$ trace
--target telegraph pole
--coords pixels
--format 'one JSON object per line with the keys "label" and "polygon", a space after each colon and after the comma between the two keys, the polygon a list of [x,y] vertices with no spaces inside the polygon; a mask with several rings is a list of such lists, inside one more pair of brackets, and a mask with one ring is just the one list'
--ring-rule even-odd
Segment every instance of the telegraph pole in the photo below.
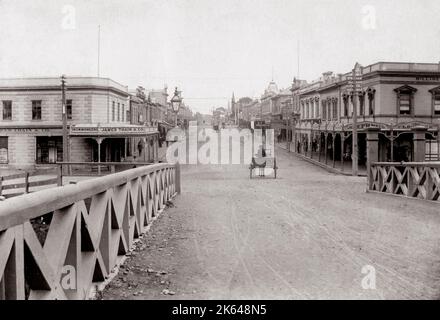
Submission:
{"label": "telegraph pole", "polygon": [[352,72],[353,82],[353,120],[352,143],[352,172],[353,176],[358,176],[358,138],[357,117],[357,106],[358,90],[358,86],[357,81],[361,79],[357,79],[360,75],[360,66],[357,62]]}
{"label": "telegraph pole", "polygon": [[66,97],[65,90],[66,92],[65,83],[66,85],[65,77],[63,74],[61,78],[62,99],[62,116],[63,130],[62,128],[63,134],[63,162],[68,162],[69,160],[68,147],[68,141],[67,122],[67,118],[66,101]]}
{"label": "telegraph pole", "polygon": [[99,24],[98,29],[98,56],[97,63],[98,61],[97,72],[97,76],[100,77],[100,29],[101,29]]}

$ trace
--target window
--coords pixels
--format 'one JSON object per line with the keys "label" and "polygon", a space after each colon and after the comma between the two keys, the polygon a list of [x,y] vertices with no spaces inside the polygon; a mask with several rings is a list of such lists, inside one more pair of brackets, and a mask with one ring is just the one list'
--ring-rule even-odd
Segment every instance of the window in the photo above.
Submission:
{"label": "window", "polygon": [[41,164],[48,164],[63,161],[63,144],[62,137],[36,137],[36,163]]}
{"label": "window", "polygon": [[12,101],[3,101],[3,120],[12,120]]}
{"label": "window", "polygon": [[41,100],[33,100],[32,103],[32,120],[41,120],[42,118],[42,114],[41,109],[42,111],[41,104]]}
{"label": "window", "polygon": [[404,93],[406,94],[401,94],[399,98],[399,107],[400,113],[401,115],[406,114],[411,114],[411,95],[408,93]]}
{"label": "window", "polygon": [[432,95],[432,101],[433,115],[435,115],[440,116],[440,87],[438,87],[431,90],[430,91]]}
{"label": "window", "polygon": [[427,139],[425,145],[425,161],[439,161],[440,159],[440,142],[436,140],[432,139]]}
{"label": "window", "polygon": [[117,121],[120,121],[120,103],[118,103],[117,106]]}
{"label": "window", "polygon": [[125,111],[125,106],[123,103],[122,106],[121,120],[124,121]]}
{"label": "window", "polygon": [[361,116],[364,116],[365,114],[365,94],[363,93],[362,92],[359,96],[359,111]]}
{"label": "window", "polygon": [[332,103],[330,99],[327,102],[327,109],[328,107],[327,114],[327,120],[331,120],[332,114]]}
{"label": "window", "polygon": [[126,113],[126,121],[130,121],[130,110],[127,110]]}
{"label": "window", "polygon": [[348,108],[349,110],[348,103],[349,103],[348,99],[348,95],[344,95],[343,99],[344,111],[344,116],[347,117],[348,117],[349,112]]}
{"label": "window", "polygon": [[439,93],[435,95],[434,100],[434,114],[436,115],[440,115],[440,93]]}
{"label": "window", "polygon": [[394,90],[397,94],[397,109],[398,107],[397,114],[400,115],[412,115],[414,112],[413,103],[413,99],[414,93],[418,90],[414,88],[407,85],[403,86]]}
{"label": "window", "polygon": [[337,98],[335,98],[332,100],[333,104],[333,118],[335,121],[338,117],[337,102],[338,101]]}
{"label": "window", "polygon": [[115,121],[115,103],[113,100],[112,105],[112,121]]}
{"label": "window", "polygon": [[327,118],[327,109],[326,102],[324,101],[322,101],[322,120],[328,119]]}
{"label": "window", "polygon": [[72,120],[72,100],[66,100],[66,110],[67,120]]}
{"label": "window", "polygon": [[368,114],[374,116],[375,112],[375,91],[377,90],[369,88],[367,91],[368,101]]}

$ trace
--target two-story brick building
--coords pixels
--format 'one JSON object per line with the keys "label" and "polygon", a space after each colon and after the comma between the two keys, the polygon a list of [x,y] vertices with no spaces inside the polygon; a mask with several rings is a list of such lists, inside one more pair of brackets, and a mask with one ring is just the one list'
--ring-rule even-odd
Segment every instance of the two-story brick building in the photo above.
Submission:
{"label": "two-story brick building", "polygon": [[[0,79],[0,165],[15,168],[32,167],[38,165],[48,165],[65,160],[63,156],[62,95],[60,78],[26,78],[22,79]],[[152,149],[157,150],[157,129],[131,124],[129,115],[130,101],[127,87],[107,78],[82,77],[67,77],[66,92],[66,111],[68,126],[68,157],[71,162],[114,161],[122,161],[129,155],[128,139],[135,136],[146,138],[151,136],[154,141]],[[153,158],[158,155],[156,151],[151,153]]]}

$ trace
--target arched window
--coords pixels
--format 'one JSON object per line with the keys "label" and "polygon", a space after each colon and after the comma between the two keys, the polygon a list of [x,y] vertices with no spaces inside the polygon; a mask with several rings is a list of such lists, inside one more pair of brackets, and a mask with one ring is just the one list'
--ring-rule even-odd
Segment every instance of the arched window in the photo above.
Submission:
{"label": "arched window", "polygon": [[361,92],[359,95],[359,112],[360,116],[364,116],[365,114],[365,92]]}
{"label": "arched window", "polygon": [[338,116],[338,112],[337,105],[338,99],[336,98],[332,98],[333,112],[333,119],[336,120],[337,120]]}
{"label": "arched window", "polygon": [[323,100],[322,103],[322,120],[326,120],[327,118],[327,108],[326,103],[327,105],[326,101]]}
{"label": "arched window", "polygon": [[368,101],[368,115],[375,115],[375,94],[376,90],[371,88],[368,88],[366,92],[367,93]]}
{"label": "arched window", "polygon": [[332,110],[333,104],[332,106],[331,98],[328,98],[327,101],[327,120],[331,120],[332,116]]}
{"label": "arched window", "polygon": [[318,119],[319,119],[319,97],[316,97],[315,100],[315,118]]}
{"label": "arched window", "polygon": [[303,119],[305,119],[305,110],[304,101],[301,101],[301,107],[300,114],[301,112],[300,117]]}
{"label": "arched window", "polygon": [[346,117],[350,116],[349,115],[349,96],[348,94],[344,94],[343,97],[343,106],[344,110],[343,115]]}

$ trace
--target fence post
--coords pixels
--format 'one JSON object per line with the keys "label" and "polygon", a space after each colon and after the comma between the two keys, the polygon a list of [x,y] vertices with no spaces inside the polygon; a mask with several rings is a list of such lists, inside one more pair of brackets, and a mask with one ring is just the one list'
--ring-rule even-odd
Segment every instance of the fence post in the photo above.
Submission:
{"label": "fence post", "polygon": [[180,194],[181,192],[181,174],[180,165],[178,161],[175,165],[175,186],[177,194]]}
{"label": "fence post", "polygon": [[29,172],[26,172],[25,175],[25,192],[24,192],[25,194],[29,193]]}
{"label": "fence post", "polygon": [[58,179],[57,186],[62,186],[63,184],[63,177],[62,164],[60,164],[59,168],[58,166],[57,179]]}
{"label": "fence post", "polygon": [[2,197],[3,187],[3,179],[4,179],[2,175],[0,178],[0,198]]}

